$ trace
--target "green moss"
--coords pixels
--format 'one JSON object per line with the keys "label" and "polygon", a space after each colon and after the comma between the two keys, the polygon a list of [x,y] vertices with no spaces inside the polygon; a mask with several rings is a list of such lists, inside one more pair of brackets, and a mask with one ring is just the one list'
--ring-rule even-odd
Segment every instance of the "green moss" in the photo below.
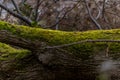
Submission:
{"label": "green moss", "polygon": [[[11,32],[11,33],[20,37],[23,37],[27,39],[33,40],[37,40],[45,42],[49,45],[53,46],[55,45],[59,45],[69,43],[76,42],[78,41],[92,39],[92,40],[101,39],[108,39],[119,40],[120,38],[120,29],[104,30],[94,30],[82,32],[68,32],[56,30],[45,29],[37,28],[33,28],[25,26],[14,25],[4,22],[0,21],[0,30],[6,30]],[[110,43],[103,42],[101,43],[87,43],[75,45],[65,48],[67,50],[78,56],[83,57],[84,55],[88,57],[85,58],[91,57],[91,54],[96,53],[96,51],[98,52],[106,49],[109,44]],[[110,46],[109,51],[111,53],[116,52],[114,51],[120,52],[120,50],[116,49],[120,47],[120,45],[117,45],[116,47],[116,43],[112,43]],[[79,55],[82,54],[83,56]],[[90,56],[87,56],[88,55]]]}
{"label": "green moss", "polygon": [[30,54],[30,51],[21,49],[17,49],[13,48],[6,44],[2,43],[0,43],[0,60],[4,60],[13,59],[20,59],[25,57],[25,56]]}

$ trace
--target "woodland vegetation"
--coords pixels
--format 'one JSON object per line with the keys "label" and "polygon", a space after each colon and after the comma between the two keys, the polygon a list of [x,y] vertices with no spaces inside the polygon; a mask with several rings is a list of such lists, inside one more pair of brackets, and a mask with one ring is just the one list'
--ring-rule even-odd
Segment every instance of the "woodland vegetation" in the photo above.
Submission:
{"label": "woodland vegetation", "polygon": [[120,31],[119,27],[120,21],[119,15],[120,9],[120,1],[115,0],[90,0],[92,1],[84,0],[51,0],[53,1],[45,0],[2,0],[0,3],[0,17],[1,21],[0,22],[0,80],[111,80],[116,80],[120,79],[119,70],[120,42]]}

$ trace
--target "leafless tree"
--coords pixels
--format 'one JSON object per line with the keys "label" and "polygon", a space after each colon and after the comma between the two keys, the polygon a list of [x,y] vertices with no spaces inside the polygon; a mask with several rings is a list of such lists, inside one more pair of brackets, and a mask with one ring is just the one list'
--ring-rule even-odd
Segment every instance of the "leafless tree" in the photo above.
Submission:
{"label": "leafless tree", "polygon": [[[0,2],[1,12],[1,16],[3,15],[3,11],[7,13],[6,18],[0,19],[2,20],[9,21],[13,20],[17,22],[16,23],[25,25],[36,26],[40,26],[44,28],[48,28],[66,30],[80,30],[97,29],[108,29],[115,28],[119,27],[120,19],[119,15],[120,9],[119,7],[120,3],[119,1],[109,0],[89,0],[91,1],[85,0],[68,0],[70,1],[62,0],[51,0],[53,1],[45,0],[2,0],[4,1]],[[13,6],[12,8],[8,7],[8,3],[9,3]],[[18,18],[15,18],[16,17]],[[13,19],[10,19],[11,18]]]}

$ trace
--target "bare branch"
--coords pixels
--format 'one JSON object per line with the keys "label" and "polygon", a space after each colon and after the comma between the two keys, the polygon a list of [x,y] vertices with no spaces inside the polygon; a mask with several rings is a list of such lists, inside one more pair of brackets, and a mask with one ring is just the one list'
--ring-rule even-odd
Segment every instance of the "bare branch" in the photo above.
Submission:
{"label": "bare branch", "polygon": [[77,7],[77,6],[81,1],[78,2],[78,3],[74,5],[74,6],[64,13],[62,18],[57,21],[54,25],[47,27],[44,28],[50,28],[54,27],[62,21],[66,15],[70,12],[76,7]]}
{"label": "bare branch", "polygon": [[95,19],[92,15],[90,9],[88,5],[87,0],[84,0],[88,13],[90,17],[93,22],[97,27],[98,29],[102,29],[101,26]]}
{"label": "bare branch", "polygon": [[105,15],[105,12],[106,0],[103,0],[103,4],[102,11],[102,16],[104,19]]}
{"label": "bare branch", "polygon": [[45,1],[43,0],[41,1],[39,0],[36,1],[35,14],[35,21],[38,21],[39,12],[38,14],[39,7],[42,3],[43,2]]}
{"label": "bare branch", "polygon": [[17,12],[21,15],[22,15],[20,10],[19,9],[18,5],[16,4],[14,0],[11,0],[11,1],[13,4]]}
{"label": "bare branch", "polygon": [[6,7],[1,3],[0,2],[0,7],[5,10],[9,13],[15,17],[19,18],[18,19],[22,20],[27,23],[27,24],[31,26],[32,22],[33,21],[24,16],[21,16],[21,15],[14,12],[8,8]]}
{"label": "bare branch", "polygon": [[98,13],[96,17],[96,20],[99,18],[102,12],[99,6],[96,1],[97,0],[94,0],[95,3],[97,7],[98,11]]}
{"label": "bare branch", "polygon": [[111,40],[103,39],[100,39],[96,40],[84,40],[80,41],[67,44],[60,45],[56,46],[48,46],[44,48],[50,49],[59,48],[66,47],[79,44],[90,42],[110,42],[114,43],[112,42],[119,43],[120,43],[120,40]]}

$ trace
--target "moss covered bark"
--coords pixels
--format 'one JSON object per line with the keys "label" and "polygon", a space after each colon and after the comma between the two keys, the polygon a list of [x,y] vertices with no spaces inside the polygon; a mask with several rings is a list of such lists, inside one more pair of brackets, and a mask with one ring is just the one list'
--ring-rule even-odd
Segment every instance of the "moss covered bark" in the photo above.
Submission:
{"label": "moss covered bark", "polygon": [[[64,47],[59,48],[55,48],[49,49],[45,47],[52,46],[54,46],[68,44],[72,44],[70,43],[86,40],[120,40],[120,29],[104,30],[96,30],[81,32],[70,32],[55,30],[37,28],[33,28],[25,26],[15,25],[8,23],[0,21],[0,43],[0,51],[1,55],[0,56],[0,60],[18,59],[22,59],[27,56],[31,57],[31,53],[33,57],[35,54],[34,59],[36,55],[39,61],[40,61],[39,64],[43,64],[48,66],[48,65],[55,69],[56,65],[58,66],[57,68],[60,72],[62,68],[63,69],[63,73],[62,72],[59,74],[63,74],[64,72],[65,69],[68,69],[67,74],[71,68],[71,67],[75,67],[71,69],[73,70],[76,69],[76,65],[79,72],[76,74],[79,76],[83,74],[87,75],[91,74],[93,76],[96,72],[97,74],[96,68],[100,63],[103,60],[107,58],[118,60],[119,60],[120,52],[120,44],[117,42],[105,42],[107,41],[99,42],[85,42],[80,44],[76,44]],[[87,74],[85,70],[92,72],[92,74],[90,73]],[[85,78],[84,79],[80,79],[82,80],[89,79]],[[44,72],[43,68],[43,73],[39,73],[41,74],[45,73]],[[43,65],[40,67],[44,68]],[[14,46],[14,48],[9,46]],[[82,72],[83,68],[84,70],[82,74]],[[57,73],[53,72],[51,72],[55,74]],[[63,80],[62,77],[61,80]],[[21,66],[20,64],[19,67]],[[62,67],[59,66],[61,66],[62,64]],[[81,72],[80,74],[78,73]],[[49,80],[51,79],[46,79]]]}
{"label": "moss covered bark", "polygon": [[[3,30],[9,32],[10,32],[10,34],[20,37],[25,38],[27,40],[39,42],[45,42],[46,46],[52,46],[66,44],[83,40],[96,40],[100,39],[115,40],[119,40],[120,38],[120,31],[119,29],[105,30],[97,30],[81,32],[68,32],[55,30],[45,29],[37,28],[33,28],[25,26],[14,25],[4,22],[1,21],[0,24],[0,30],[3,31]],[[98,42],[94,43],[88,43],[78,44],[71,46],[66,47],[68,48],[63,48],[65,49],[71,53],[81,57],[81,58],[85,57],[87,58],[94,54],[95,52],[95,54],[102,50],[104,50],[108,48],[109,48],[108,53],[116,53],[120,52],[120,44],[116,43],[101,42]]]}

